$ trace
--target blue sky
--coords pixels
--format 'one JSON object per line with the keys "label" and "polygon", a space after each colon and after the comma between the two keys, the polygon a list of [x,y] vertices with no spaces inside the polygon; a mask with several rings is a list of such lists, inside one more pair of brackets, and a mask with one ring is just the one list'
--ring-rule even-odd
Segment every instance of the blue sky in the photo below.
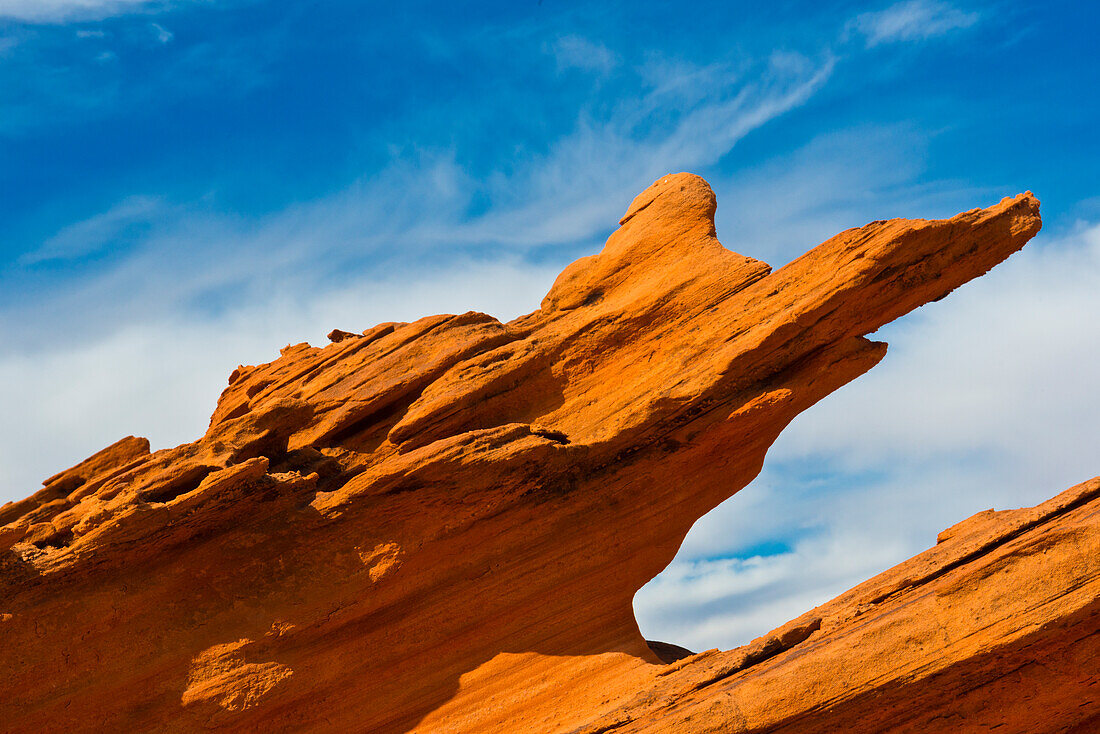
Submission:
{"label": "blue sky", "polygon": [[564,264],[598,249],[635,193],[666,172],[688,170],[706,176],[718,194],[718,237],[730,248],[780,265],[842,229],[893,216],[944,217],[1030,188],[1043,200],[1044,232],[1023,252],[984,279],[882,331],[892,350],[883,365],[801,417],[778,442],[759,481],[697,524],[675,563],[639,595],[635,605],[645,634],[694,647],[733,646],[933,543],[937,531],[978,510],[1032,503],[1096,474],[1100,289],[1100,62],[1095,51],[1100,9],[1079,2],[718,2],[294,3],[270,0],[0,0],[0,402],[0,502],[30,494],[40,480],[125,434],[147,435],[160,448],[199,436],[228,374],[236,364],[269,361],[286,342],[323,343],[326,331],[473,307],[507,319],[533,309]]}

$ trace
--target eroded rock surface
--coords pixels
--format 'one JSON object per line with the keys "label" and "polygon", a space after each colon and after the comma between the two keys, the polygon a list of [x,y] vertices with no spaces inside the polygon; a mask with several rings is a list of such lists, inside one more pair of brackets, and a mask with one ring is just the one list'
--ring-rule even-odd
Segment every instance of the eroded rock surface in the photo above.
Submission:
{"label": "eroded rock surface", "polygon": [[[664,666],[638,633],[631,606],[634,593],[670,561],[693,521],[751,481],[775,437],[795,415],[879,362],[886,348],[863,335],[982,274],[1025,244],[1040,228],[1037,200],[1028,193],[942,221],[890,220],[843,232],[779,270],[725,249],[714,236],[715,196],[702,178],[682,173],[661,179],[636,198],[601,253],[575,262],[561,274],[538,311],[505,324],[476,312],[379,325],[359,334],[335,330],[324,348],[295,344],[270,364],[235,369],[202,439],[153,454],[144,440],[127,438],[48,482],[38,494],[0,509],[0,721],[18,731],[408,731],[772,731],[828,709],[837,721],[862,720],[861,708],[895,706],[876,718],[885,728],[917,725],[899,713],[917,681],[959,676],[990,692],[984,674],[958,668],[998,652],[997,638],[956,640],[948,624],[903,638],[884,613],[923,588],[937,611],[938,589],[993,553],[979,536],[1017,521],[1000,514],[962,526],[897,578],[889,573],[743,650],[694,656]],[[1052,647],[1046,624],[1067,624],[1095,604],[1095,571],[1085,553],[1097,537],[1087,522],[1071,536],[1080,552],[1064,581],[1093,602],[1012,614],[1029,627],[1002,635],[1018,656],[1026,640]],[[1004,608],[992,571],[963,579],[946,598],[984,625]],[[1096,682],[1083,665],[1018,673],[1030,680],[1058,674]],[[942,710],[946,682],[917,702],[929,716]],[[1046,574],[1045,553],[1027,551],[1023,573]],[[1038,531],[1031,525],[995,547],[1007,547]],[[1057,645],[1083,655],[1089,650],[1063,635]],[[922,720],[922,731],[961,729]],[[877,650],[874,665],[858,664],[869,649]],[[924,658],[907,649],[917,638]]]}
{"label": "eroded rock surface", "polygon": [[1099,476],[1032,508],[980,514],[956,527],[933,548],[889,570],[741,648],[726,652],[713,650],[683,659],[658,672],[615,710],[576,728],[575,732],[773,732],[819,734],[838,732],[1092,732],[1100,730],[1100,480]]}

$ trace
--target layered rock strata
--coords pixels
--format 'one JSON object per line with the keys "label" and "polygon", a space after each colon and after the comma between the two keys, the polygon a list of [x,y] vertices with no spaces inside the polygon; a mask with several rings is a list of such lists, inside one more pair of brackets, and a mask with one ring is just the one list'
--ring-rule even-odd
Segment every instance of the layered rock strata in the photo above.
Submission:
{"label": "layered rock strata", "polygon": [[[827,673],[869,648],[814,642],[854,635],[903,594],[930,582],[876,581],[890,593],[860,588],[747,650],[696,656],[665,667],[639,634],[631,606],[634,593],[669,562],[693,522],[753,479],[774,439],[795,415],[879,362],[886,347],[863,336],[989,270],[1025,244],[1041,227],[1037,200],[1029,193],[943,221],[891,220],[845,231],[774,273],[766,264],[726,250],[714,236],[715,196],[702,178],[682,173],[663,178],[636,198],[600,254],[581,259],[563,271],[537,311],[506,324],[476,312],[379,325],[360,334],[335,330],[327,347],[290,346],[272,363],[235,369],[202,439],[152,454],[146,441],[128,437],[47,482],[37,494],[0,509],[0,717],[14,731],[187,731],[215,727],[231,731],[602,731],[632,727],[658,731],[771,730],[823,709],[855,717],[862,696],[897,698],[933,663],[883,690],[867,667],[827,688]],[[884,622],[871,638],[898,654],[905,642]],[[806,688],[798,702],[758,709],[785,687]],[[820,667],[778,669],[821,648]],[[967,675],[945,651],[943,675]],[[966,560],[935,576],[936,582],[971,567]],[[934,659],[942,639],[924,637],[925,652]],[[953,549],[972,534],[959,532],[943,546]],[[885,727],[910,724],[883,714]]]}
{"label": "layered rock strata", "polygon": [[683,659],[655,673],[613,711],[576,727],[574,732],[722,732],[811,734],[841,732],[952,733],[975,732],[1051,733],[1100,731],[1100,476],[1029,509],[981,512],[944,532],[935,547],[862,584],[742,648],[724,652],[713,650]]}

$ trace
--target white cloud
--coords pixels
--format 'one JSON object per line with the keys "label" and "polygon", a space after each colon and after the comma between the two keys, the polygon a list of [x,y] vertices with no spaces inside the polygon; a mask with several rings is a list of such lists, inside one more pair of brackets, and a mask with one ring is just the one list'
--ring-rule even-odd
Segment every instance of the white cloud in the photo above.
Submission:
{"label": "white cloud", "polygon": [[711,181],[720,198],[716,220],[719,236],[731,249],[766,261],[778,267],[840,231],[877,219],[906,216],[947,217],[984,199],[995,200],[1002,193],[943,180],[919,182],[925,168],[926,150],[932,135],[907,124],[883,126],[859,126],[821,134],[799,149],[748,170],[739,171],[732,179]]}
{"label": "white cloud", "polygon": [[166,44],[172,41],[174,37],[174,34],[159,24],[151,22],[150,27],[152,29],[157,40],[161,44]]}
{"label": "white cloud", "polygon": [[[1058,237],[1042,234],[1020,253],[939,303],[929,305],[876,335],[892,344],[884,362],[799,417],[781,436],[769,455],[762,477],[695,524],[673,564],[638,594],[635,603],[642,629],[648,637],[704,648],[739,645],[934,544],[937,532],[978,511],[1032,505],[1098,473],[1100,393],[1096,388],[1096,365],[1100,363],[1100,332],[1093,317],[1100,309],[1100,225],[1083,226]],[[776,539],[792,545],[790,552],[748,561],[723,559]]]}
{"label": "white cloud", "polygon": [[155,448],[169,447],[200,437],[228,376],[237,364],[272,361],[283,344],[305,341],[320,345],[328,342],[323,336],[333,327],[359,331],[386,320],[413,320],[425,315],[480,310],[506,320],[535,309],[557,273],[557,268],[511,261],[482,262],[466,260],[441,270],[371,273],[324,294],[298,289],[267,288],[267,297],[230,312],[203,319],[175,318],[134,323],[85,344],[55,343],[51,349],[30,353],[7,351],[0,358],[0,399],[8,418],[18,415],[18,421],[5,420],[0,448],[0,503],[21,498],[38,489],[41,480],[127,434],[147,435]]}
{"label": "white cloud", "polygon": [[865,36],[867,47],[873,47],[888,42],[921,40],[945,34],[953,30],[970,27],[978,21],[979,13],[960,10],[947,3],[936,0],[905,0],[880,11],[861,14],[854,19],[849,27],[849,32],[853,30]]}
{"label": "white cloud", "polygon": [[37,249],[22,256],[19,262],[24,265],[33,265],[44,261],[74,259],[99,252],[126,239],[132,239],[148,228],[152,219],[164,213],[164,208],[161,202],[151,197],[136,196],[125,199],[106,211],[65,227],[48,239]]}
{"label": "white cloud", "polygon": [[0,16],[22,21],[51,23],[74,19],[86,20],[103,18],[135,11],[147,6],[163,5],[165,0],[0,0]]}
{"label": "white cloud", "polygon": [[863,579],[888,565],[906,548],[896,540],[881,534],[857,533],[818,535],[800,542],[789,553],[745,558],[686,561],[676,563],[639,592],[635,600],[639,624],[646,638],[672,642],[696,651],[717,647],[728,649],[746,642],[849,588],[853,577]]}
{"label": "white cloud", "polygon": [[[1095,366],[1100,362],[1100,332],[1092,315],[1100,312],[1100,224],[1055,238],[1044,235],[1002,265],[940,303],[930,305],[878,336],[893,344],[885,363],[846,389],[844,399],[827,401],[787,433],[783,453],[831,455],[854,467],[903,459],[917,461],[958,454],[985,453],[997,462],[1037,468],[1010,484],[1054,479],[1085,470],[1082,461],[1093,457],[1100,434],[1094,420],[1100,405]],[[843,420],[846,427],[843,434],[827,427]],[[1023,491],[1048,493],[1050,487],[1018,488]]]}
{"label": "white cloud", "polygon": [[[521,174],[507,181],[501,191],[504,205],[460,227],[446,229],[439,237],[488,242],[509,242],[530,247],[558,242],[576,242],[604,230],[621,215],[620,208],[650,182],[669,172],[698,169],[714,163],[731,150],[745,135],[805,102],[828,80],[835,62],[830,58],[816,64],[807,59],[796,68],[785,57],[782,63],[769,62],[759,76],[745,82],[732,74],[715,74],[713,68],[694,76],[700,84],[684,86],[652,79],[650,92],[619,106],[606,120],[595,122],[583,114],[574,133],[555,144],[546,156],[530,159]],[[674,115],[673,123],[653,127],[652,114]],[[677,81],[685,73],[682,66],[669,67]],[[522,199],[507,200],[509,190],[522,192]]]}
{"label": "white cloud", "polygon": [[[663,93],[659,101],[648,95],[624,103],[599,123],[583,112],[575,130],[555,143],[546,154],[517,160],[514,172],[475,182],[446,155],[421,155],[396,160],[391,167],[332,196],[252,221],[218,212],[201,201],[189,207],[164,205],[144,216],[153,199],[129,198],[107,212],[66,228],[24,259],[24,265],[96,251],[123,232],[154,224],[129,255],[111,269],[47,299],[15,305],[9,313],[14,336],[32,341],[43,326],[85,334],[131,319],[138,308],[144,318],[185,308],[213,293],[229,291],[230,309],[276,282],[285,287],[319,287],[325,279],[379,258],[407,263],[429,254],[437,261],[471,250],[522,254],[548,245],[597,247],[635,194],[655,179],[671,171],[698,169],[726,154],[745,134],[806,100],[827,79],[832,63],[792,71],[765,67],[758,79],[736,85],[716,75],[706,97],[687,100]],[[658,129],[645,123],[646,111],[659,104],[672,120]],[[484,213],[471,218],[466,213],[475,194],[491,203]],[[559,266],[581,252],[574,248],[560,253]]]}
{"label": "white cloud", "polygon": [[577,35],[567,35],[559,38],[554,42],[548,45],[548,51],[554,56],[558,72],[570,69],[577,69],[593,72],[600,76],[607,76],[618,64],[618,56],[605,46]]}

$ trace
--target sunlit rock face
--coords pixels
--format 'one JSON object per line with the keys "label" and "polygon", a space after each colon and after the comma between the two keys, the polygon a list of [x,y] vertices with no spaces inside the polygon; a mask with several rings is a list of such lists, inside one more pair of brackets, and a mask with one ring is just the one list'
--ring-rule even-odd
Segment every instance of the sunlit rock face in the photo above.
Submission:
{"label": "sunlit rock face", "polygon": [[[999,513],[958,528],[935,549],[742,649],[691,656],[641,639],[630,604],[636,591],[670,562],[693,521],[752,481],[779,432],[800,412],[878,363],[886,347],[863,336],[989,270],[1025,244],[1040,228],[1037,200],[1028,193],[942,221],[891,220],[843,232],[779,270],[725,249],[714,236],[715,197],[701,177],[681,173],[662,178],[636,198],[601,252],[569,265],[535,312],[506,324],[476,312],[377,325],[359,334],[335,329],[327,347],[287,346],[275,362],[235,369],[202,439],[152,454],[146,441],[128,437],[47,482],[41,491],[0,511],[0,720],[13,731],[254,731],[395,732],[713,731],[966,730],[947,711],[991,727],[999,710],[1014,723],[1079,724],[1098,710],[1081,698],[1070,711],[1066,691],[1095,681],[1096,558],[1095,482],[1028,521]],[[1025,706],[1020,692],[1041,684],[1040,706]],[[1063,662],[1026,667],[1041,651]]]}

